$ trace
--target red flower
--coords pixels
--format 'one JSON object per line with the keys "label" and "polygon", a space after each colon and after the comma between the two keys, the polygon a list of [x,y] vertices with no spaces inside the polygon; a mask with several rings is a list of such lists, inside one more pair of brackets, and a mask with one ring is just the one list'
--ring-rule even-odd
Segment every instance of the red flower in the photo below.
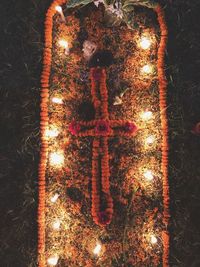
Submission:
{"label": "red flower", "polygon": [[93,68],[93,72],[92,75],[94,79],[94,80],[99,81],[101,79],[102,75],[102,70],[99,68],[95,68],[94,70]]}
{"label": "red flower", "polygon": [[76,135],[80,132],[81,128],[80,124],[78,122],[74,121],[72,121],[69,125],[69,132],[70,130],[71,134]]}
{"label": "red flower", "polygon": [[135,123],[130,122],[126,122],[125,127],[125,131],[129,133],[133,133],[132,134],[136,133],[137,129],[137,127]]}
{"label": "red flower", "polygon": [[99,220],[100,223],[104,225],[111,223],[110,222],[109,214],[105,211],[101,211],[103,212],[99,212],[98,216]]}
{"label": "red flower", "polygon": [[97,135],[105,135],[109,133],[110,129],[108,121],[100,120],[96,123],[95,131]]}

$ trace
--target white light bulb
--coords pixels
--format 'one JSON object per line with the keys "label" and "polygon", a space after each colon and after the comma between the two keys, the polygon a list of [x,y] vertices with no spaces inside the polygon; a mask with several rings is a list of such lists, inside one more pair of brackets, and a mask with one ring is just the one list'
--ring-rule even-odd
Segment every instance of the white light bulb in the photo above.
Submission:
{"label": "white light bulb", "polygon": [[147,180],[151,181],[149,180],[153,180],[154,177],[151,171],[149,170],[148,170],[144,172],[144,176]]}
{"label": "white light bulb", "polygon": [[154,114],[150,111],[146,111],[141,114],[141,118],[144,120],[148,120],[152,119],[153,115]]}
{"label": "white light bulb", "polygon": [[59,197],[59,194],[57,193],[51,197],[50,200],[52,203],[55,203]]}
{"label": "white light bulb", "polygon": [[153,144],[155,140],[154,136],[150,136],[146,138],[146,144],[148,145],[152,145]]}
{"label": "white light bulb", "polygon": [[47,261],[47,262],[50,266],[54,266],[58,263],[58,259],[59,259],[57,255],[53,255],[55,256],[50,256]]}
{"label": "white light bulb", "polygon": [[63,100],[62,99],[57,97],[53,97],[52,100],[53,103],[59,104],[63,104]]}
{"label": "white light bulb", "polygon": [[52,223],[52,228],[55,230],[59,230],[60,228],[60,224],[61,224],[59,220],[58,219],[56,220]]}
{"label": "white light bulb", "polygon": [[47,129],[45,133],[46,137],[53,138],[53,137],[57,137],[59,134],[59,132],[57,128],[55,127],[49,127],[51,128]]}
{"label": "white light bulb", "polygon": [[152,235],[151,234],[150,240],[152,244],[156,244],[158,240],[157,240],[156,236]]}
{"label": "white light bulb", "polygon": [[150,48],[151,44],[151,43],[150,39],[146,37],[142,37],[140,41],[140,45],[142,49],[146,50]]}
{"label": "white light bulb", "polygon": [[153,72],[153,68],[152,65],[148,64],[144,65],[141,69],[142,73],[147,74],[151,74]]}
{"label": "white light bulb", "polygon": [[62,21],[65,23],[66,21],[63,11],[61,6],[56,6],[55,9],[61,16]]}
{"label": "white light bulb", "polygon": [[95,255],[99,255],[99,254],[101,250],[101,245],[99,244],[97,244],[94,249],[93,252]]}
{"label": "white light bulb", "polygon": [[56,11],[58,11],[60,14],[62,11],[62,7],[61,6],[57,6],[55,7]]}
{"label": "white light bulb", "polygon": [[52,152],[50,155],[50,164],[53,166],[58,167],[62,167],[62,166],[64,163],[64,156],[62,152]]}
{"label": "white light bulb", "polygon": [[63,40],[59,40],[58,42],[61,47],[64,48],[65,54],[68,55],[69,53],[69,45],[67,41],[62,39]]}

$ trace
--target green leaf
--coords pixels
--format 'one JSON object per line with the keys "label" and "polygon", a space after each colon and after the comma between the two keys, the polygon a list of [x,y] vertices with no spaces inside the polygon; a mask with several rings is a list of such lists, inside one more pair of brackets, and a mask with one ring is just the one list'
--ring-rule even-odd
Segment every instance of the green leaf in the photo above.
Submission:
{"label": "green leaf", "polygon": [[126,8],[126,6],[132,6],[130,5],[137,6],[135,5],[140,6],[145,6],[151,8],[153,8],[157,6],[157,5],[156,1],[152,0],[128,0],[124,2],[123,7],[124,8]]}
{"label": "green leaf", "polygon": [[88,4],[93,2],[93,0],[69,0],[69,1],[66,5],[67,8],[73,8],[77,6],[81,6],[80,5],[84,6]]}

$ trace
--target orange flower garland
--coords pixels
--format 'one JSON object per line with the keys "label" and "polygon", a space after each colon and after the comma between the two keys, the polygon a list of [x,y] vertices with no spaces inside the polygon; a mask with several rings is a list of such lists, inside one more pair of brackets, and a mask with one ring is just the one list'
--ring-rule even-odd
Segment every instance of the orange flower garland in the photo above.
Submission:
{"label": "orange flower garland", "polygon": [[168,171],[168,149],[169,151],[168,142],[168,135],[167,112],[166,95],[167,81],[165,76],[164,63],[165,51],[166,47],[167,39],[168,32],[165,20],[164,12],[161,6],[157,5],[158,6],[154,9],[157,14],[158,20],[160,27],[161,34],[161,38],[158,51],[157,67],[158,73],[159,86],[160,102],[160,112],[162,131],[163,134],[162,139],[162,165],[161,165],[163,176],[163,200],[164,204],[163,221],[165,226],[165,230],[163,232],[163,267],[169,267],[169,234],[168,230],[169,220],[170,215],[169,214],[169,194]]}

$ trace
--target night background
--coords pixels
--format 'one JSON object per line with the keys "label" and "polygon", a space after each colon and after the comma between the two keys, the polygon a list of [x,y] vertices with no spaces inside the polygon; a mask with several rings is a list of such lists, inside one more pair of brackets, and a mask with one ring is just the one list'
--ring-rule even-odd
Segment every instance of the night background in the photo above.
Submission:
{"label": "night background", "polygon": [[[1,48],[0,89],[0,138],[1,142],[0,161],[0,204],[1,208],[0,231],[0,251],[1,257],[0,267],[31,267],[36,266],[37,252],[37,199],[38,195],[37,178],[37,171],[39,159],[39,130],[40,76],[42,68],[43,37],[44,31],[43,25],[45,13],[51,1],[47,0],[11,0],[7,1],[1,0],[0,5]],[[171,206],[170,241],[170,267],[200,267],[200,158],[199,154],[200,148],[200,135],[191,132],[195,124],[200,121],[200,77],[199,73],[200,65],[200,29],[199,18],[200,4],[199,0],[168,0],[159,2],[165,7],[167,24],[169,29],[169,36],[166,62],[168,85],[168,98],[169,140],[170,149],[169,156],[169,177]]]}

